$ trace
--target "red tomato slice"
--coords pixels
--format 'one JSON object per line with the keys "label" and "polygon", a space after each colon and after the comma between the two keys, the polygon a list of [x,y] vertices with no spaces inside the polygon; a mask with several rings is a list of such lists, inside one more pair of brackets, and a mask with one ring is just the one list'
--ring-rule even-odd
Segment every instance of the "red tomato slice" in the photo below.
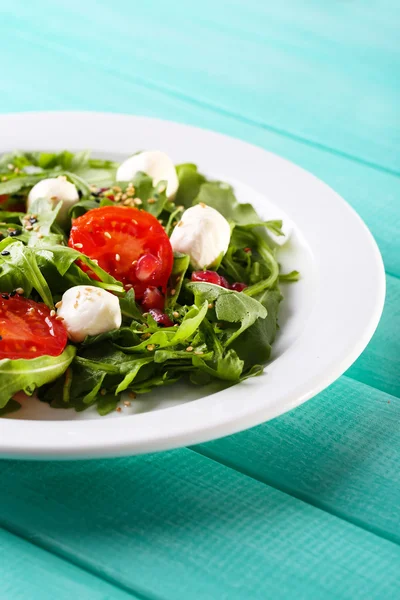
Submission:
{"label": "red tomato slice", "polygon": [[[173,251],[168,237],[163,228],[154,216],[144,211],[131,207],[107,206],[101,208],[93,209],[74,220],[70,234],[69,246],[78,249],[90,258],[98,261],[99,266],[125,285],[133,285],[136,297],[142,299],[145,291],[149,286],[160,287],[165,290],[172,270],[173,262]],[[93,273],[81,265],[93,279]]]}
{"label": "red tomato slice", "polygon": [[57,356],[62,353],[67,343],[67,332],[62,322],[50,316],[50,310],[45,304],[35,302],[17,295],[12,297],[4,293],[0,295],[0,359],[30,359],[44,355]]}

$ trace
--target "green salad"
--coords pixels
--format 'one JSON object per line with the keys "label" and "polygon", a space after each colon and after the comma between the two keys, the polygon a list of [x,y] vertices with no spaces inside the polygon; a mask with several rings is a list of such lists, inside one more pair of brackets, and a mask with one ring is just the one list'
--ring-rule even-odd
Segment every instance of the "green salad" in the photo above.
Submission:
{"label": "green salad", "polygon": [[261,374],[269,358],[276,333],[279,307],[282,298],[279,282],[298,280],[298,271],[282,274],[276,256],[275,237],[283,235],[281,220],[263,221],[250,204],[239,203],[230,184],[205,178],[192,163],[175,166],[167,155],[158,151],[141,151],[121,163],[91,157],[90,152],[34,152],[13,152],[0,157],[0,415],[19,409],[20,405],[15,396],[19,391],[31,396],[35,391],[39,399],[55,408],[74,408],[77,412],[95,405],[100,415],[122,410],[139,395],[184,379],[199,387],[218,380],[230,385]]}

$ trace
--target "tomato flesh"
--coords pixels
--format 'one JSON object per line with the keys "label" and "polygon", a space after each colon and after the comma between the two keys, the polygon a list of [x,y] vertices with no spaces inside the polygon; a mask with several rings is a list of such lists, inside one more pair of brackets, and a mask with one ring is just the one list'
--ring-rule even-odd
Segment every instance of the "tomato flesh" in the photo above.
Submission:
{"label": "tomato flesh", "polygon": [[[100,267],[127,286],[133,286],[137,300],[143,299],[147,287],[160,287],[165,291],[172,270],[173,260],[173,251],[168,237],[163,228],[154,216],[144,211],[131,207],[108,206],[90,210],[84,215],[74,220],[70,233],[69,246],[78,249],[90,258],[97,260]],[[82,265],[81,266],[94,279],[94,274]]]}
{"label": "tomato flesh", "polygon": [[45,304],[35,302],[17,295],[13,296],[3,293],[0,297],[0,359],[31,359],[44,355],[57,356],[62,353],[67,343],[67,333],[63,323],[50,315],[50,310]]}

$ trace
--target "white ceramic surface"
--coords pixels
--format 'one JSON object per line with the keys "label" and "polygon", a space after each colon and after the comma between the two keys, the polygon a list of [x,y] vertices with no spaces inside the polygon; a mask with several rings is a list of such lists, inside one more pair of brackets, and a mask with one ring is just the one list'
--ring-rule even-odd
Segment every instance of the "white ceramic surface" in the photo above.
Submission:
{"label": "white ceramic surface", "polygon": [[351,365],[368,343],[378,323],[383,307],[385,292],[384,268],[379,251],[368,229],[350,206],[328,186],[309,173],[282,158],[246,143],[223,135],[180,124],[141,117],[90,113],[30,113],[0,116],[0,152],[14,149],[75,150],[90,148],[99,156],[113,157],[120,160],[140,149],[156,148],[167,152],[175,162],[195,162],[205,174],[233,183],[240,201],[250,201],[264,218],[281,218],[293,228],[290,243],[279,251],[279,259],[285,270],[299,269],[303,277],[299,283],[283,286],[284,300],[279,318],[281,329],[273,350],[273,355],[264,375],[223,390],[218,384],[202,389],[178,384],[143,396],[130,407],[101,418],[93,409],[80,414],[70,410],[55,410],[33,399],[26,400],[21,411],[0,420],[0,456],[28,458],[77,458],[125,455],[166,449],[205,441],[236,432],[273,418],[301,404],[329,385]]}

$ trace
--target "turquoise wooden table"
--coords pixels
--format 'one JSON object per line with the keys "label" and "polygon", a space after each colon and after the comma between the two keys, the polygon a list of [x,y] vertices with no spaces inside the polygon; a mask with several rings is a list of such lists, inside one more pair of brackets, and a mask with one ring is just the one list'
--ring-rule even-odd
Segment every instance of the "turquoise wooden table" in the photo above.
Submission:
{"label": "turquoise wooden table", "polygon": [[258,0],[146,1],[74,0],[0,1],[0,112],[61,109],[92,110],[151,115],[218,130],[267,148],[308,169],[336,189],[364,218],[380,246],[387,272],[387,299],[382,321],[368,348],[343,377],[320,395],[294,411],[254,429],[201,446],[154,455],[112,460],[58,463],[1,462],[0,527],[0,599],[85,599],[195,600],[400,598],[400,75],[399,0]]}

